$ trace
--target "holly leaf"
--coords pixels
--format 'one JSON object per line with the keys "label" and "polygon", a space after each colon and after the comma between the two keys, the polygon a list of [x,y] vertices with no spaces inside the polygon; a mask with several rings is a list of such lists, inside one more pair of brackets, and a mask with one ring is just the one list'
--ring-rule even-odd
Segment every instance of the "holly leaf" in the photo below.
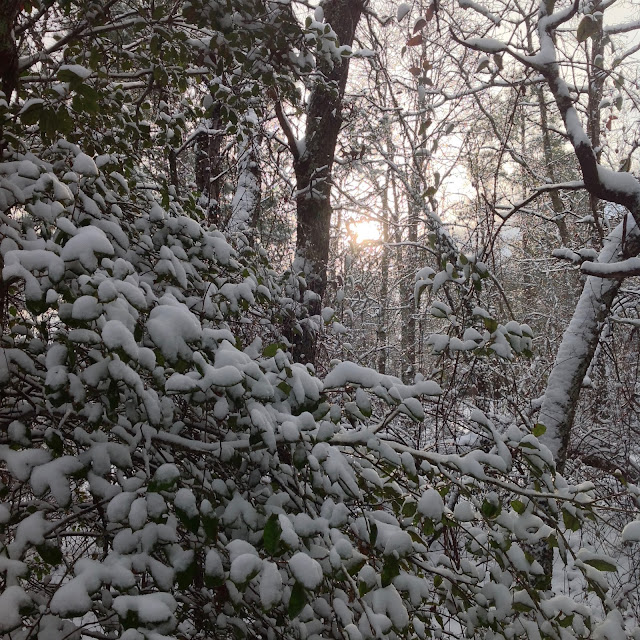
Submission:
{"label": "holly leaf", "polygon": [[270,515],[266,523],[263,534],[263,543],[265,551],[272,556],[276,554],[280,541],[282,530],[277,514],[274,513]]}
{"label": "holly leaf", "polygon": [[381,576],[381,584],[383,588],[389,586],[394,578],[399,575],[400,571],[399,559],[393,555],[389,555],[385,560],[382,571]]}
{"label": "holly leaf", "polygon": [[307,596],[304,588],[300,583],[296,582],[292,589],[288,609],[288,616],[293,619],[301,613],[307,603]]}
{"label": "holly leaf", "polygon": [[537,423],[534,427],[532,431],[532,433],[536,438],[540,437],[544,434],[546,433],[546,428],[543,424],[539,423]]}
{"label": "holly leaf", "polygon": [[617,567],[613,564],[603,559],[593,558],[594,559],[584,560],[585,564],[592,566],[600,571],[607,572],[617,572]]}
{"label": "holly leaf", "polygon": [[63,560],[62,550],[56,545],[52,543],[47,542],[36,546],[36,550],[45,563],[53,566],[57,566],[61,564]]}
{"label": "holly leaf", "polygon": [[514,500],[512,501],[511,502],[511,506],[515,512],[519,514],[523,514],[525,510],[526,507],[525,507],[524,503],[518,500]]}

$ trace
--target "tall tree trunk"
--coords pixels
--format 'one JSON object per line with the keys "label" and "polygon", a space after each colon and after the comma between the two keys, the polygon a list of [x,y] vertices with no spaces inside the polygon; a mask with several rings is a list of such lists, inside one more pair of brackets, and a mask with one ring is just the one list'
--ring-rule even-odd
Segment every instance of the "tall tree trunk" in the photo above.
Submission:
{"label": "tall tree trunk", "polygon": [[219,177],[222,170],[223,163],[221,154],[223,137],[218,131],[222,129],[221,108],[220,102],[214,102],[210,116],[206,122],[207,129],[198,134],[196,142],[195,175],[196,185],[201,195],[201,204],[205,210],[207,222],[211,224],[218,224],[220,220],[220,203],[222,182]]}
{"label": "tall tree trunk", "polygon": [[17,86],[18,78],[18,53],[13,31],[15,26],[15,22],[20,10],[21,1],[17,0],[0,0],[0,82],[3,93],[4,92],[7,103],[11,100],[11,95]]}
{"label": "tall tree trunk", "polygon": [[[18,53],[13,31],[20,8],[20,0],[0,0],[0,87],[4,94],[7,105],[10,101],[13,91],[17,88],[18,78]],[[2,257],[0,255],[0,328],[3,334],[8,320],[7,316],[8,308],[7,298],[8,294],[8,285],[2,278],[2,272],[4,265]],[[5,146],[3,135],[2,118],[0,118],[0,162]]]}
{"label": "tall tree trunk", "polygon": [[[331,176],[337,139],[342,123],[341,113],[349,66],[349,57],[332,66],[320,63],[318,71],[325,76],[315,84],[307,106],[305,138],[302,144],[292,145],[297,186],[297,229],[295,269],[303,273],[306,281],[306,290],[303,295],[309,317],[319,316],[327,282],[327,266],[329,255],[330,225],[332,212],[331,200]],[[364,4],[362,0],[326,0],[322,5],[326,22],[330,24],[338,37],[339,44],[351,46]],[[295,358],[301,362],[315,363],[317,333],[308,325],[302,334],[293,336]]]}
{"label": "tall tree trunk", "polygon": [[237,187],[231,205],[231,214],[227,226],[230,231],[237,231],[249,228],[255,228],[260,207],[261,199],[261,174],[255,147],[253,140],[240,145],[238,163],[238,178]]}
{"label": "tall tree trunk", "polygon": [[[587,134],[591,141],[597,162],[600,162],[602,152],[600,143],[601,113],[600,105],[603,95],[604,83],[607,75],[602,66],[604,50],[603,16],[599,2],[594,3],[592,21],[598,26],[591,38],[591,49],[587,69],[588,78],[587,129]],[[595,194],[590,194],[590,207],[601,243],[604,235],[602,225],[602,214],[603,208],[599,199]]]}
{"label": "tall tree trunk", "polygon": [[388,169],[383,187],[382,198],[382,213],[383,217],[382,230],[382,254],[380,271],[381,281],[379,304],[378,324],[376,337],[378,350],[377,357],[377,368],[380,373],[386,373],[387,353],[388,343],[387,320],[387,311],[389,291],[389,269],[390,265],[389,250],[387,246],[389,239],[389,221],[390,213],[388,192],[390,187],[390,169]]}
{"label": "tall tree trunk", "polygon": [[[547,176],[553,184],[557,183],[554,158],[553,155],[548,120],[548,112],[543,89],[540,85],[537,89],[537,95],[540,113],[541,123],[543,154]],[[570,244],[570,236],[564,216],[564,212],[565,208],[558,190],[553,190],[549,193],[551,201],[552,207],[555,214],[555,220],[563,245],[569,248]]]}
{"label": "tall tree trunk", "polygon": [[[597,348],[603,326],[622,282],[621,278],[617,279],[588,276],[582,293],[558,351],[554,365],[549,376],[538,421],[546,427],[545,442],[554,454],[558,468],[562,470],[566,462],[570,437],[582,383]],[[629,215],[606,239],[597,263],[614,263],[629,257],[637,256],[640,252],[640,231]],[[625,234],[627,226],[632,229]]]}
{"label": "tall tree trunk", "polygon": [[401,347],[403,362],[401,375],[404,382],[408,384],[413,382],[416,372],[416,312],[414,294],[415,276],[416,270],[415,245],[418,239],[418,224],[420,209],[416,199],[418,186],[415,174],[411,181],[411,191],[408,195],[408,245],[404,248],[403,263],[405,274],[401,282],[402,325],[401,330]]}

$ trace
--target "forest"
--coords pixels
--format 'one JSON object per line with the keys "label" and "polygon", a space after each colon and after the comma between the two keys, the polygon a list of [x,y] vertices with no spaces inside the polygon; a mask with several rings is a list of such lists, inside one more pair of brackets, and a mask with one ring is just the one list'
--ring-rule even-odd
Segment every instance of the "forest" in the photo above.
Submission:
{"label": "forest", "polygon": [[0,5],[0,623],[1,640],[366,640],[371,639],[640,640],[640,179],[640,4],[630,0],[1,0]]}

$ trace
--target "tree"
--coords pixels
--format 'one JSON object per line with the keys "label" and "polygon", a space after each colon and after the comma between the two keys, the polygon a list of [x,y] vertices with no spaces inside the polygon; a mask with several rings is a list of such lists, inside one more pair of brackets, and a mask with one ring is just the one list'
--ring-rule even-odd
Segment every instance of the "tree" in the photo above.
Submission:
{"label": "tree", "polygon": [[[326,289],[332,207],[331,202],[331,176],[337,140],[342,122],[341,109],[348,76],[351,47],[364,5],[363,0],[328,0],[320,4],[316,14],[317,26],[311,21],[310,26],[323,30],[334,42],[320,58],[318,69],[319,75],[311,88],[305,113],[305,135],[301,141],[297,140],[280,103],[276,103],[276,111],[288,141],[294,164],[296,183],[297,226],[294,270],[304,275],[304,288],[302,292],[310,322],[314,323],[320,315],[323,297]],[[314,363],[318,327],[311,326],[307,323],[302,334],[293,335],[295,357],[303,362]]]}
{"label": "tree", "polygon": [[[417,374],[411,382],[348,362],[336,362],[322,379],[287,351],[281,314],[289,299],[264,250],[242,232],[259,188],[251,148],[242,147],[231,229],[227,235],[206,222],[196,185],[171,180],[171,163],[153,164],[167,149],[168,131],[195,132],[203,113],[192,104],[188,78],[206,73],[190,58],[215,43],[235,72],[230,79],[211,71],[210,82],[233,86],[223,110],[227,136],[235,126],[242,145],[255,141],[241,117],[256,97],[250,85],[294,88],[300,66],[280,65],[271,39],[284,20],[288,46],[310,42],[322,52],[325,29],[299,26],[281,5],[236,2],[232,13],[212,5],[89,6],[32,5],[15,27],[25,31],[22,86],[4,108],[4,155],[0,170],[0,250],[7,311],[0,344],[0,634],[15,639],[86,637],[132,640],[168,638],[421,638],[465,634],[490,638],[537,637],[622,637],[638,633],[636,621],[609,589],[617,560],[571,540],[589,518],[608,518],[591,484],[567,482],[558,472],[539,425],[501,422],[466,404],[459,412],[470,442],[454,452],[432,450],[392,437],[402,419],[424,424],[427,410],[443,393],[439,385]],[[442,266],[420,269],[414,298],[429,294],[431,314],[449,325],[431,340],[436,351],[514,358],[530,346],[530,338],[518,323],[501,324],[478,304],[465,316],[465,299],[480,292],[489,272],[479,259],[451,247]],[[581,573],[592,602],[537,588],[545,572],[528,550],[537,543],[558,549],[562,560]],[[37,58],[26,55],[48,28],[65,34]],[[640,542],[638,520],[631,520],[621,535],[625,542]],[[145,106],[154,83],[164,84],[163,104]],[[611,488],[626,496],[630,520],[638,489]],[[272,53],[270,68],[250,56],[264,47]],[[459,319],[443,300],[461,301]],[[175,101],[186,115],[180,119],[170,107]],[[245,85],[232,81],[246,70]]]}

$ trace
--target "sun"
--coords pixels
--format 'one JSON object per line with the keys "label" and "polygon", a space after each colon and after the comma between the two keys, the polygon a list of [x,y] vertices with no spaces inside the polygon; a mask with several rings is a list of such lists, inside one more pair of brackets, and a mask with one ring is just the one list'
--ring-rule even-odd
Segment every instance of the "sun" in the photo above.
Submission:
{"label": "sun", "polygon": [[380,226],[376,221],[363,219],[350,225],[353,233],[354,233],[356,241],[359,245],[368,241],[381,240],[381,231]]}

